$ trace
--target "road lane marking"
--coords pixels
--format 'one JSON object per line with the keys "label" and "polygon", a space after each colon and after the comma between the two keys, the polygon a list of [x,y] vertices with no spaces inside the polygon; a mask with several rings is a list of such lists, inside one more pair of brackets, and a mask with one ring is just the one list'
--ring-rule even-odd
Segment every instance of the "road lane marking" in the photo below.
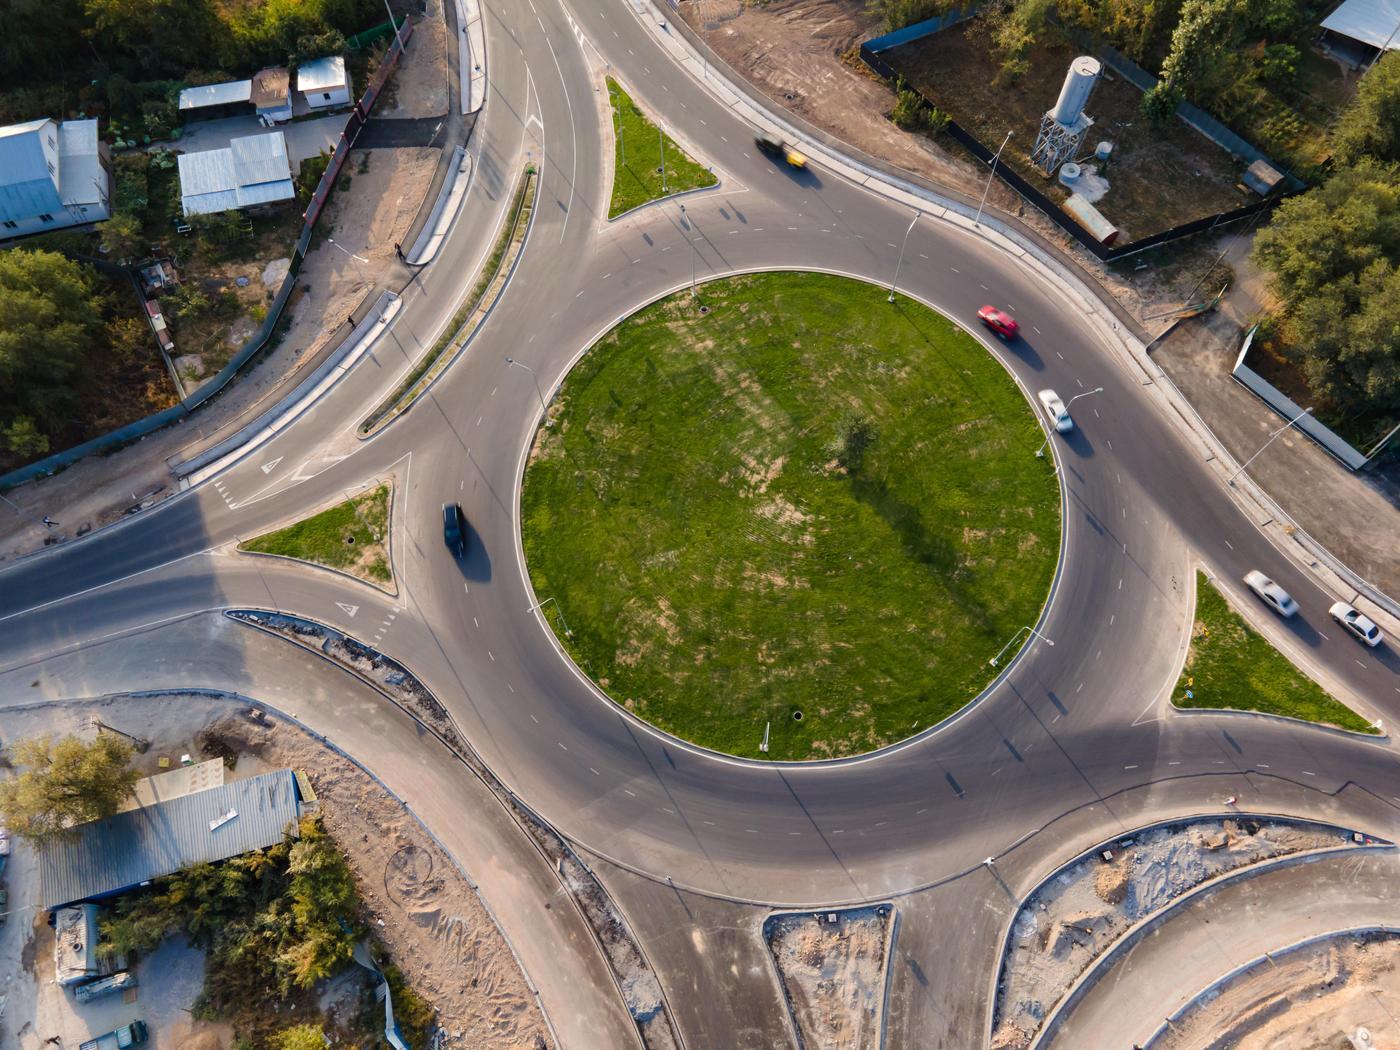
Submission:
{"label": "road lane marking", "polygon": [[360,606],[339,602],[334,603],[352,619],[356,614]]}

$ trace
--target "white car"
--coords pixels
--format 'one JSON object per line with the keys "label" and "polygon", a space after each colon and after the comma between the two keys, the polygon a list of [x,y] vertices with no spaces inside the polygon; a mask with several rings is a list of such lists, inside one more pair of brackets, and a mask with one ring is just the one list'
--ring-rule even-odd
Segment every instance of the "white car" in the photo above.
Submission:
{"label": "white car", "polygon": [[1255,570],[1250,572],[1244,577],[1244,581],[1256,595],[1283,617],[1292,617],[1298,610],[1298,604],[1282,587],[1259,571]]}
{"label": "white car", "polygon": [[1335,621],[1367,646],[1374,648],[1383,640],[1383,634],[1374,622],[1348,603],[1339,601],[1331,606],[1329,612]]}
{"label": "white car", "polygon": [[1045,389],[1038,392],[1038,398],[1048,419],[1056,431],[1062,434],[1067,433],[1073,430],[1074,424],[1064,403],[1052,389]]}

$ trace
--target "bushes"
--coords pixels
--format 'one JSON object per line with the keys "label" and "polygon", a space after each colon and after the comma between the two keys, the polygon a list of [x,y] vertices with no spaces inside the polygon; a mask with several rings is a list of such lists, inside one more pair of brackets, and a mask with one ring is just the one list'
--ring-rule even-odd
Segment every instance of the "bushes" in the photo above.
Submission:
{"label": "bushes", "polygon": [[930,105],[916,92],[901,85],[897,88],[896,103],[888,119],[902,129],[909,131],[927,131],[935,134],[945,129],[950,119],[948,114]]}
{"label": "bushes", "polygon": [[873,14],[879,15],[888,31],[893,31],[943,14],[959,6],[962,0],[868,0],[867,9]]}

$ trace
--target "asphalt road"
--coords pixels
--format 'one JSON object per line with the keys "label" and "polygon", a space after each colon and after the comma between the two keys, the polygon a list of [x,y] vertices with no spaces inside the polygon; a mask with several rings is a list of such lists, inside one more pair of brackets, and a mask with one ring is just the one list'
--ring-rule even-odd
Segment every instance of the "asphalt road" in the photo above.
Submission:
{"label": "asphalt road", "polygon": [[[564,658],[532,607],[518,540],[517,487],[541,405],[577,356],[618,318],[699,276],[802,266],[888,283],[911,215],[906,208],[817,166],[802,175],[776,166],[752,148],[753,130],[659,49],[651,31],[626,3],[492,2],[485,4],[492,82],[472,143],[477,172],[462,215],[438,259],[409,291],[389,336],[303,418],[215,479],[132,520],[0,571],[0,671],[193,611],[234,606],[275,607],[324,621],[368,641],[388,621],[380,646],[427,681],[503,779],[568,835],[621,865],[704,893],[784,904],[881,897],[972,868],[1073,810],[1149,784],[1190,784],[1201,806],[1219,804],[1225,779],[1248,769],[1327,798],[1353,782],[1382,799],[1400,798],[1400,773],[1389,745],[1264,719],[1168,715],[1165,702],[1188,626],[1189,582],[1197,559],[1228,583],[1257,567],[1281,582],[1301,604],[1290,644],[1389,723],[1400,717],[1400,661],[1389,647],[1369,653],[1328,626],[1328,595],[1256,530],[1138,380],[1070,303],[976,233],[927,217],[909,234],[899,288],[977,330],[974,311],[987,301],[1015,310],[1027,338],[1006,348],[983,338],[1029,391],[1054,386],[1064,397],[1103,386],[1075,404],[1076,432],[1054,440],[1065,490],[1064,570],[1038,631],[1056,644],[1030,644],[981,701],[941,730],[868,760],[782,768],[710,756],[648,729],[600,696]],[[395,599],[338,576],[231,554],[227,544],[306,511],[389,469],[400,477],[394,559],[402,593]],[[541,195],[523,256],[506,292],[465,353],[413,409],[367,443],[353,428],[447,320],[475,273],[524,161],[540,165]],[[722,180],[714,190],[651,206],[609,225],[605,100],[589,70],[600,57]],[[472,554],[458,566],[440,541],[439,505],[458,499],[473,527]]]}

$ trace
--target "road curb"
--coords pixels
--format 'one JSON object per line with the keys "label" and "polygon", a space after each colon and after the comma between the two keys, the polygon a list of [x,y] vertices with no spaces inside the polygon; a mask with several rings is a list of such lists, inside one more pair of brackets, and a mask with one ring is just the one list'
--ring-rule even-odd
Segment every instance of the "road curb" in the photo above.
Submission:
{"label": "road curb", "polygon": [[1203,882],[1177,897],[1160,909],[1127,929],[1110,943],[1072,983],[1042,1022],[1027,1050],[1039,1050],[1052,1044],[1059,1027],[1078,1004],[1079,1000],[1116,964],[1119,956],[1139,942],[1141,938],[1169,921],[1180,908],[1223,886],[1230,885],[1264,874],[1348,852],[1396,850],[1394,845],[1377,843],[1330,847],[1291,854],[1226,872]]}
{"label": "road curb", "polygon": [[[832,768],[880,759],[918,743],[944,729],[971,712],[1003,682],[1036,643],[1028,637],[999,673],[961,707],[924,729],[872,751],[840,758],[805,760],[774,760],[745,758],[717,751],[674,735],[640,718],[607,695],[577,664],[562,645],[541,610],[541,604],[526,567],[520,511],[524,479],[530,453],[548,408],[536,410],[530,438],[522,447],[517,465],[512,503],[516,561],[534,615],[557,654],[593,696],[635,727],[668,744],[715,761],[758,768],[795,769]],[[987,339],[982,332],[965,326],[935,305],[915,295],[903,291],[904,297],[938,314],[982,346],[1007,373],[1022,394],[1047,441],[1051,436],[1028,388],[1002,357],[1000,343]],[[552,403],[566,378],[597,343],[627,318],[652,305],[691,287],[688,281],[661,292],[612,319],[581,345],[543,399],[546,406]],[[1060,500],[1060,541],[1055,571],[1033,627],[1039,633],[1046,621],[1064,575],[1067,553],[1068,491],[1051,444],[1051,458],[1058,481]],[[783,266],[712,272],[700,285],[754,273],[813,273],[850,279],[872,287],[883,287],[858,274],[815,267]]]}
{"label": "road curb", "polygon": [[1230,970],[1193,995],[1155,1030],[1149,1037],[1145,1045],[1150,1048],[1176,1023],[1206,997],[1219,990],[1250,970],[1267,962],[1273,963],[1275,959],[1329,940],[1378,933],[1394,937],[1400,935],[1400,927],[1384,925],[1366,925],[1357,927],[1350,927],[1317,935],[1292,943],[1272,952],[1268,952]]}

